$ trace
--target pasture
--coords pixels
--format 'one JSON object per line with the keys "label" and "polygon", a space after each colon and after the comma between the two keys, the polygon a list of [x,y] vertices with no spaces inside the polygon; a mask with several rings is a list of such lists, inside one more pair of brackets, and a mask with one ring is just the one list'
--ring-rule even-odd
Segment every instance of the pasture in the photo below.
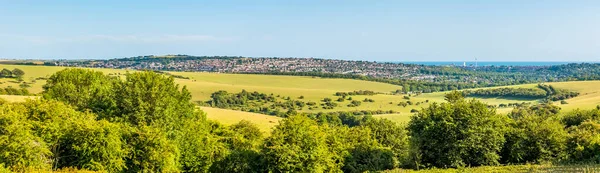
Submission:
{"label": "pasture", "polygon": [[229,125],[237,123],[242,120],[246,120],[252,122],[258,126],[264,133],[270,133],[271,129],[279,123],[280,117],[266,115],[254,113],[224,109],[208,107],[200,107],[205,112],[208,119],[217,121],[225,125]]}

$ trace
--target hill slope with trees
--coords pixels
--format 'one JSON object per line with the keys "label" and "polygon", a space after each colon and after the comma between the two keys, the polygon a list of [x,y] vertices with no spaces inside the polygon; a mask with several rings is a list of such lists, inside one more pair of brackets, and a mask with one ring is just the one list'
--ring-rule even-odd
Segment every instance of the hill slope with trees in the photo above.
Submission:
{"label": "hill slope with trees", "polygon": [[119,172],[355,172],[388,170],[398,168],[410,169],[433,168],[454,168],[468,166],[494,166],[502,164],[517,164],[551,162],[558,164],[569,163],[596,163],[600,153],[598,146],[600,110],[596,109],[561,112],[559,107],[547,104],[516,107],[510,114],[497,114],[496,110],[477,100],[464,99],[461,92],[450,92],[443,103],[433,103],[428,107],[419,110],[406,126],[383,119],[378,119],[363,115],[341,115],[321,116],[292,115],[284,119],[266,137],[252,122],[244,121],[227,126],[206,119],[204,113],[195,107],[186,88],[176,85],[172,76],[151,72],[126,73],[124,79],[89,70],[79,69],[67,69],[50,76],[40,99],[14,103],[0,102],[0,164],[3,169],[17,172],[30,171],[47,171],[73,168],[84,170]]}

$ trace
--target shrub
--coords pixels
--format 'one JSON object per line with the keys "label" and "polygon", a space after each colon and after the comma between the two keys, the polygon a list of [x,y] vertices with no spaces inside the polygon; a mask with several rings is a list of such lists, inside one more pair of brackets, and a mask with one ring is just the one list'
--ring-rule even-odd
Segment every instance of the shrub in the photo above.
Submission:
{"label": "shrub", "polygon": [[[510,117],[516,117],[509,125],[509,129],[506,135],[506,141],[502,153],[502,160],[506,163],[527,163],[531,162],[538,163],[544,161],[559,160],[565,157],[565,153],[566,141],[568,134],[563,124],[561,124],[556,115],[540,115],[541,111],[512,111]],[[528,108],[520,108],[524,110]]]}
{"label": "shrub", "polygon": [[433,104],[427,108],[422,109],[419,113],[412,117],[408,127],[411,138],[417,165],[441,167],[458,167],[468,165],[474,166],[483,165],[494,165],[498,164],[500,158],[499,153],[505,140],[504,135],[505,118],[496,114],[494,109],[488,109],[486,104],[475,100],[465,101],[463,97],[456,97],[461,95],[455,95],[451,94],[446,96],[449,103]]}
{"label": "shrub", "polygon": [[386,119],[377,119],[370,117],[368,118],[364,118],[360,126],[367,128],[371,131],[371,136],[380,144],[384,147],[390,148],[393,153],[395,158],[402,164],[407,164],[408,159],[409,141],[408,133],[404,126],[398,124],[390,120]]}
{"label": "shrub", "polygon": [[333,153],[330,153],[326,141],[326,135],[322,128],[313,120],[303,116],[293,116],[283,120],[272,132],[271,136],[265,140],[263,151],[269,171],[276,172],[326,172],[334,167]]}
{"label": "shrub", "polygon": [[9,108],[9,105],[4,105],[0,107],[0,164],[14,171],[20,171],[22,172],[28,169],[42,169],[42,170],[51,168],[51,152],[42,138],[35,136],[33,130],[32,132],[33,125],[27,122],[26,117],[22,113],[11,111],[14,108]]}
{"label": "shrub", "polygon": [[395,161],[393,152],[387,148],[370,145],[360,145],[350,151],[350,155],[345,159],[345,163],[343,169],[342,167],[343,172],[356,173],[360,173],[370,171],[378,171],[392,169],[395,167]]}
{"label": "shrub", "polygon": [[582,162],[587,162],[600,163],[600,124],[590,121],[586,121],[579,125],[574,127],[570,128],[570,134],[567,145],[568,149],[569,157],[571,161]]}

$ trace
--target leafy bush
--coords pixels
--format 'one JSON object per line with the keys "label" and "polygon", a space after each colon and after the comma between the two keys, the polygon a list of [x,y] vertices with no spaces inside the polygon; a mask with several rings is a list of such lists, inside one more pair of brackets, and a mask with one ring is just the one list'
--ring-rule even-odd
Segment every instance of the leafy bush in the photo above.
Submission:
{"label": "leafy bush", "polygon": [[411,138],[411,145],[413,145],[417,164],[416,166],[457,167],[468,165],[474,166],[483,165],[494,165],[498,164],[500,158],[499,153],[505,140],[504,136],[505,118],[496,114],[494,109],[488,109],[486,104],[475,100],[465,101],[460,92],[451,93],[446,97],[449,102],[440,104],[434,103],[429,107],[423,109],[418,113],[412,117],[408,127]]}
{"label": "leafy bush", "polygon": [[[518,108],[511,112],[509,116],[514,118],[509,125],[509,129],[506,135],[506,141],[502,153],[502,160],[506,163],[521,163],[538,162],[565,159],[565,154],[566,142],[568,134],[563,123],[562,125],[556,114],[542,114],[546,111],[533,111],[531,107],[529,108]],[[540,109],[536,107],[533,109]]]}
{"label": "leafy bush", "polygon": [[409,138],[406,130],[404,126],[398,124],[390,120],[386,119],[365,118],[361,125],[363,127],[368,128],[371,132],[371,136],[381,145],[390,149],[394,155],[395,159],[401,163],[405,163],[408,161],[409,147]]}
{"label": "leafy bush", "polygon": [[580,162],[587,162],[600,163],[600,124],[592,121],[585,121],[579,125],[570,128],[570,135],[568,141],[568,149],[569,157],[571,161]]}
{"label": "leafy bush", "polygon": [[76,167],[82,169],[101,171],[118,172],[122,170],[126,167],[124,158],[126,157],[128,153],[121,135],[122,133],[120,127],[103,120],[99,121],[74,122],[71,126],[60,139],[58,152],[55,152],[54,157],[58,157],[57,162],[58,167]]}
{"label": "leafy bush", "polygon": [[19,112],[12,111],[13,106],[7,104],[0,106],[0,164],[14,171],[24,171],[30,169],[48,170],[51,166],[51,152],[42,138],[34,135],[33,125],[28,122],[26,116]]}
{"label": "leafy bush", "polygon": [[276,172],[324,172],[334,167],[334,153],[330,153],[326,141],[326,135],[321,127],[315,121],[303,116],[293,116],[285,119],[273,130],[271,136],[265,140],[263,151],[269,171]]}
{"label": "leafy bush", "polygon": [[345,159],[345,163],[343,169],[342,167],[343,172],[356,173],[360,173],[370,171],[377,171],[393,169],[395,166],[395,157],[393,152],[389,148],[373,146],[374,145],[360,145],[350,151],[350,155]]}
{"label": "leafy bush", "polygon": [[596,109],[588,110],[581,110],[577,109],[572,111],[565,114],[562,119],[562,123],[566,125],[568,127],[577,126],[586,121],[590,121],[597,120],[600,118],[600,110]]}

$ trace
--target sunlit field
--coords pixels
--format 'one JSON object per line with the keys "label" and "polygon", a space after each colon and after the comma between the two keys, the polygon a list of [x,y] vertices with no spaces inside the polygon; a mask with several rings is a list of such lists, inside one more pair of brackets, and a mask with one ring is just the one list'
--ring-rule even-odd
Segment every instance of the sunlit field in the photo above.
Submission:
{"label": "sunlit field", "polygon": [[282,118],[279,117],[260,114],[240,111],[230,110],[217,108],[207,107],[201,107],[201,110],[205,112],[207,116],[207,118],[211,120],[215,120],[225,125],[229,125],[237,123],[242,120],[246,120],[252,122],[258,126],[264,133],[269,133],[273,127],[277,125]]}
{"label": "sunlit field", "polygon": [[[186,87],[192,94],[192,101],[197,102],[203,102],[209,100],[212,93],[221,90],[232,92],[239,92],[243,90],[278,95],[282,98],[289,97],[307,102],[311,101],[319,103],[323,98],[330,98],[336,100],[335,92],[345,92],[361,90],[371,90],[382,94],[368,96],[364,95],[352,96],[353,100],[373,99],[374,102],[363,102],[359,107],[348,107],[349,101],[337,102],[338,106],[333,109],[325,109],[319,108],[311,110],[305,108],[299,112],[321,112],[367,110],[392,110],[400,113],[379,115],[375,116],[389,119],[399,122],[407,122],[412,114],[410,110],[418,110],[429,105],[434,102],[443,102],[445,92],[428,93],[417,95],[409,95],[409,99],[405,99],[403,95],[394,95],[390,93],[402,87],[384,83],[347,79],[335,79],[300,76],[285,76],[250,74],[232,74],[197,72],[168,72],[190,78],[186,79],[175,78],[175,82]],[[566,100],[569,104],[554,103],[565,110],[593,108],[600,103],[600,92],[596,89],[600,87],[600,81],[575,81],[569,82],[548,83],[558,88],[580,92],[580,96]],[[23,79],[31,85],[29,91],[33,93],[40,93],[47,77],[67,67],[37,66],[11,65],[0,65],[0,68],[14,69],[19,68],[25,71]],[[210,118],[227,123],[232,123],[242,119],[229,120],[229,115],[221,116],[226,113],[237,116],[256,115],[243,112],[234,113],[212,108],[205,108]],[[503,97],[491,98],[476,98],[486,103],[492,105],[527,102],[537,102],[537,100],[529,100],[517,98],[507,98]],[[117,76],[131,71],[120,69],[110,69],[94,68],[92,69]],[[0,87],[10,86],[18,88],[19,84],[15,79],[0,79]],[[1,96],[10,101],[22,101],[25,97],[17,96]],[[505,86],[517,88],[534,88],[538,84],[527,84],[523,85]],[[397,104],[409,100],[415,104],[404,107]],[[498,113],[508,113],[512,108],[499,108]],[[304,99],[298,99],[301,95]]]}

